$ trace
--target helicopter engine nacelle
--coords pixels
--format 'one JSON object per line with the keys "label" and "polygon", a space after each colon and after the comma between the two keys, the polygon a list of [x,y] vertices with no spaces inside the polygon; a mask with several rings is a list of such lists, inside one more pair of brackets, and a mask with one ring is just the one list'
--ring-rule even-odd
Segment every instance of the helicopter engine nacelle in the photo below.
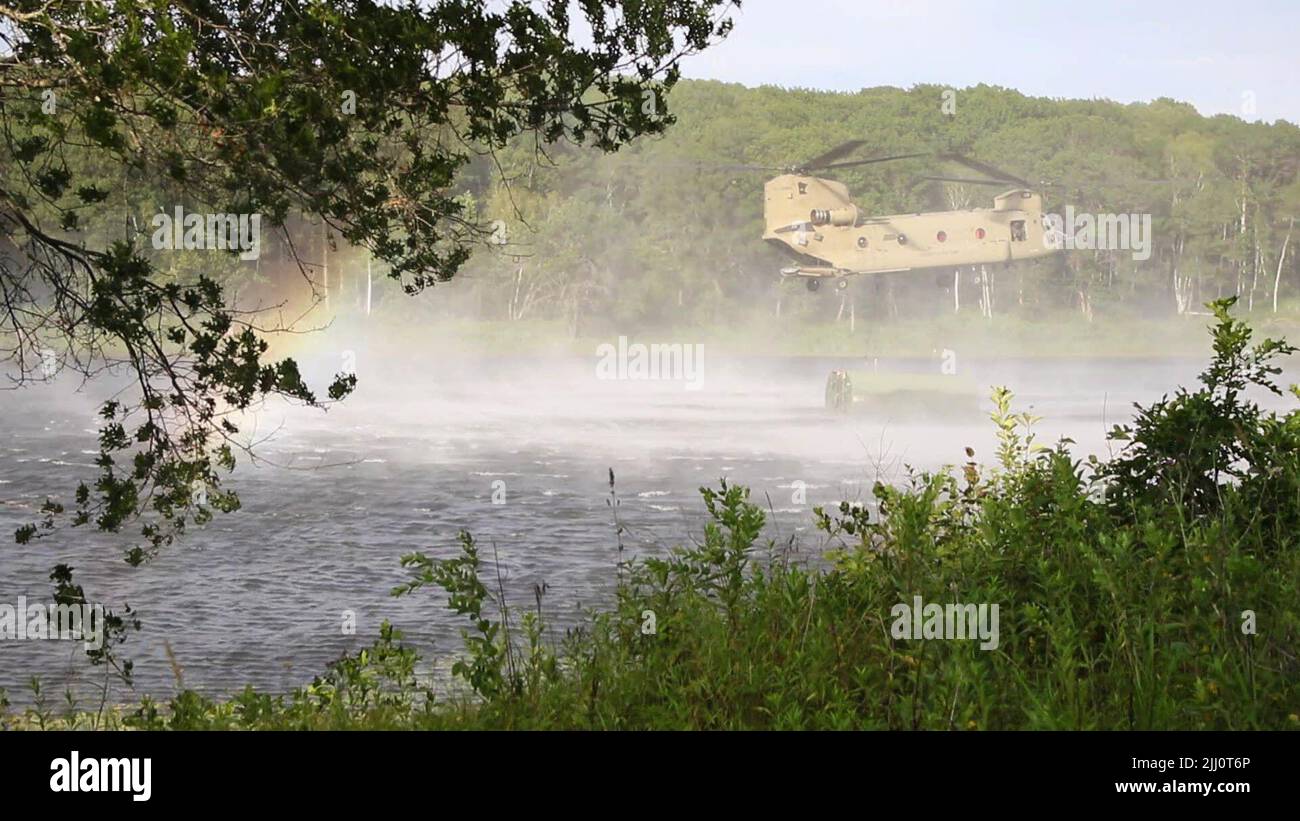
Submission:
{"label": "helicopter engine nacelle", "polygon": [[858,215],[858,208],[852,205],[831,209],[811,209],[809,221],[812,225],[817,226],[830,224],[836,226],[852,226],[857,223]]}

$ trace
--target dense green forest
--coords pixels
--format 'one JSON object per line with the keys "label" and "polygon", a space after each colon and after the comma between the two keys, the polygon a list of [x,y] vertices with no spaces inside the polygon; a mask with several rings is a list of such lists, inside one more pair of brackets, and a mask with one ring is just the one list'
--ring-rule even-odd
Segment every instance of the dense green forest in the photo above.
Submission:
{"label": "dense green forest", "polygon": [[[978,338],[990,354],[1027,352],[1048,336],[1052,353],[1083,348],[1121,354],[1200,341],[1203,322],[1178,322],[1180,316],[1202,314],[1205,301],[1235,295],[1260,327],[1293,333],[1300,310],[1300,266],[1293,246],[1295,217],[1300,211],[1300,129],[1288,122],[1248,123],[1230,116],[1203,117],[1190,105],[1166,99],[1144,104],[1034,98],[1006,88],[884,87],[845,93],[681,80],[670,94],[676,124],[663,135],[643,137],[614,153],[563,142],[547,146],[530,134],[468,163],[449,192],[478,223],[479,247],[459,273],[423,298],[411,298],[386,267],[314,217],[287,214],[283,231],[268,231],[256,262],[191,253],[170,253],[158,261],[181,279],[203,269],[231,288],[242,305],[311,304],[306,326],[378,315],[388,321],[449,322],[466,338],[494,337],[508,348],[537,341],[560,342],[658,330],[793,352],[860,353],[865,344],[884,353],[930,351],[936,342]],[[761,240],[764,172],[739,166],[791,166],[848,139],[864,139],[863,156],[956,151],[1037,183],[1049,212],[1151,215],[1150,254],[1119,250],[1071,250],[1041,260],[957,271],[939,269],[857,277],[847,290],[813,294],[777,273],[789,260]],[[867,214],[988,207],[999,189],[921,179],[955,169],[921,158],[835,172]],[[96,246],[130,234],[148,244],[148,218],[163,205],[189,201],[183,183],[139,178],[78,227]]]}
{"label": "dense green forest", "polygon": [[[472,164],[465,185],[500,244],[479,252],[452,287],[408,310],[499,320],[561,322],[574,336],[602,335],[626,328],[707,326],[765,317],[791,324],[886,322],[955,314],[1009,320],[1170,318],[1199,310],[1210,299],[1239,294],[1242,308],[1257,315],[1294,313],[1300,302],[1300,278],[1291,232],[1300,209],[1300,130],[1288,122],[1250,124],[1232,116],[1201,117],[1191,105],[1165,99],[1146,104],[1036,98],[989,85],[953,91],[935,85],[838,93],[683,80],[671,93],[677,124],[663,136],[644,139],[615,154],[520,142]],[[763,172],[734,169],[737,164],[788,166],[854,137],[868,141],[863,156],[930,151],[957,151],[1041,184],[1048,212],[1151,214],[1153,233],[1149,258],[1138,261],[1130,251],[1070,251],[1045,260],[980,271],[926,271],[862,278],[844,293],[807,294],[800,282],[780,279],[781,255],[761,242]],[[988,206],[998,189],[917,179],[944,170],[929,159],[847,170],[838,175],[868,214]]]}

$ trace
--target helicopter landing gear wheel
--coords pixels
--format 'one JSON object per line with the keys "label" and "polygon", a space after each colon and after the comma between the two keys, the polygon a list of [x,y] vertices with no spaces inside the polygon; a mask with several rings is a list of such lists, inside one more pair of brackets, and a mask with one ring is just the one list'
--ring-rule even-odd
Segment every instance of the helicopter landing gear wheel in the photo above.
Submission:
{"label": "helicopter landing gear wheel", "polygon": [[846,289],[848,286],[848,280],[845,276],[838,279],[836,285],[837,289],[842,290]]}
{"label": "helicopter landing gear wheel", "polygon": [[806,282],[806,286],[809,292],[815,292],[819,289],[821,284],[820,279],[816,278],[809,278]]}

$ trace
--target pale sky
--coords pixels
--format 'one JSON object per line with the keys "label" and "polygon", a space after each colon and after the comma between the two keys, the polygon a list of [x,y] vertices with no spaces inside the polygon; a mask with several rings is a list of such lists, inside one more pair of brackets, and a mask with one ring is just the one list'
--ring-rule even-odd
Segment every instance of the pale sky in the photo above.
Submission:
{"label": "pale sky", "polygon": [[923,82],[964,88],[981,82],[1013,88],[1033,96],[1110,99],[1123,103],[1169,97],[1191,103],[1204,115],[1228,113],[1250,120],[1300,122],[1300,0],[1130,0],[1083,0],[1079,2],[1028,2],[1016,0],[745,0],[732,35],[723,44],[683,62],[683,75],[758,86],[764,84],[848,91],[885,84],[906,88]]}

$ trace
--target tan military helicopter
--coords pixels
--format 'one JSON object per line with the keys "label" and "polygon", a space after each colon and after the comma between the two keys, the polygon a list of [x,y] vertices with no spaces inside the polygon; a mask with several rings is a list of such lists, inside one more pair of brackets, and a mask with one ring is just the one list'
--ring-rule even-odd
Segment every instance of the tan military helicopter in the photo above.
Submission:
{"label": "tan military helicopter", "polygon": [[[843,144],[768,181],[765,186],[765,239],[792,256],[798,264],[782,269],[782,275],[806,279],[808,289],[816,291],[824,279],[834,279],[840,288],[848,286],[848,276],[947,268],[1039,258],[1060,250],[1044,219],[1042,199],[1030,183],[996,168],[956,154],[910,154],[837,162],[865,144],[861,139]],[[845,184],[810,174],[815,171],[825,171],[927,156],[955,163],[985,175],[983,179],[931,176],[922,179],[970,184],[1006,186],[989,208],[880,216],[865,215],[851,200]]]}

